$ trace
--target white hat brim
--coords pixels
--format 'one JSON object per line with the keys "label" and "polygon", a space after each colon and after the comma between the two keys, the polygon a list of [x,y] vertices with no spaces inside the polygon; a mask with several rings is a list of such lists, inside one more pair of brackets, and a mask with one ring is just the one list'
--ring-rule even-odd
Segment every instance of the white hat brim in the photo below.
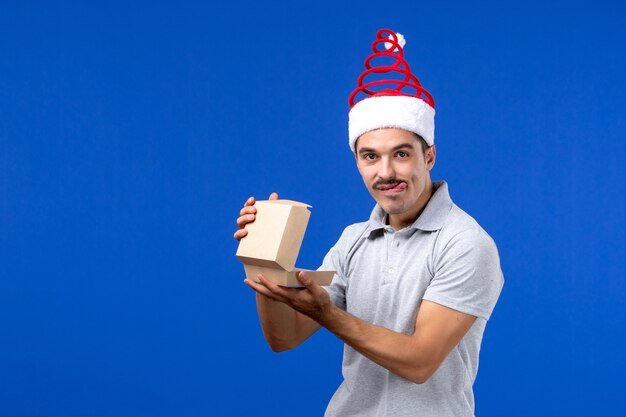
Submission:
{"label": "white hat brim", "polygon": [[362,100],[355,104],[349,113],[349,142],[351,150],[355,152],[355,143],[360,136],[370,131],[383,128],[400,128],[420,135],[426,142],[430,146],[434,144],[434,125],[435,109],[417,97],[403,96],[374,96]]}

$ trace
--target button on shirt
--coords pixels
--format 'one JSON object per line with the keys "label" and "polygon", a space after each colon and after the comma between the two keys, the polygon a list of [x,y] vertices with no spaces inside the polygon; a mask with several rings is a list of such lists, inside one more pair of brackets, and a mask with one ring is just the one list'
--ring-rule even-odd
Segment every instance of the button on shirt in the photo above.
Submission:
{"label": "button on shirt", "polygon": [[472,388],[477,372],[479,351],[484,329],[501,291],[503,280],[497,250],[493,241],[474,219],[455,205],[449,197],[447,183],[436,181],[434,193],[422,213],[412,225],[398,231],[385,224],[385,214],[378,205],[374,208],[369,221],[352,225],[346,228],[339,240],[326,256],[320,269],[331,269],[337,272],[330,286],[325,288],[336,305],[364,321],[409,335],[413,334],[418,311],[422,300],[428,300],[464,313],[476,316],[477,320],[431,378],[423,384],[416,384],[394,374],[363,356],[348,345],[344,347],[343,372],[344,380],[332,398],[325,416],[392,416],[396,417],[409,416],[474,416],[474,398]]}

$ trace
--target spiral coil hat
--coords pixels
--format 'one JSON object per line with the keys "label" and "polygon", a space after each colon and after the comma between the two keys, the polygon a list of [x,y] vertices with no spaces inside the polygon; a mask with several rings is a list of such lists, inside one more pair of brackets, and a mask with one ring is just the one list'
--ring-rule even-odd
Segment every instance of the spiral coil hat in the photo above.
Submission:
{"label": "spiral coil hat", "polygon": [[353,152],[358,137],[369,131],[382,128],[399,128],[413,132],[421,136],[431,146],[434,142],[434,98],[421,84],[405,59],[403,48],[406,43],[403,36],[388,29],[382,29],[377,32],[377,36],[372,45],[372,53],[365,61],[365,71],[358,77],[358,86],[349,96],[350,111],[349,116],[349,130],[350,146]]}
{"label": "spiral coil hat", "polygon": [[[377,32],[377,38],[372,44],[372,48],[373,54],[368,57],[365,61],[366,70],[358,77],[358,86],[352,93],[349,98],[349,102],[351,109],[355,104],[355,98],[360,93],[364,93],[370,96],[383,95],[398,95],[413,96],[421,99],[434,108],[435,106],[433,97],[426,89],[422,87],[416,76],[412,74],[409,66],[404,57],[403,47],[405,43],[404,37],[387,29],[382,29]],[[394,73],[402,75],[404,79],[398,79],[388,78],[364,82],[366,77],[375,74],[386,74],[388,73]],[[389,65],[384,65],[374,66],[372,62],[381,58],[386,58],[390,59],[394,62]],[[396,85],[391,89],[383,89],[379,91],[375,91],[371,88],[385,85]],[[410,94],[402,91],[412,87],[416,93]]]}

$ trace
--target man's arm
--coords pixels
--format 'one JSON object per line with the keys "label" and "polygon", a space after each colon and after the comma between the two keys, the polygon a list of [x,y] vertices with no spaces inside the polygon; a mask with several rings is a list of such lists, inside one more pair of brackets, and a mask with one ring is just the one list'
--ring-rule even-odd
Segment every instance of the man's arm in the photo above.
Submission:
{"label": "man's arm", "polygon": [[298,346],[314,333],[321,327],[317,322],[295,310],[286,304],[257,293],[257,309],[264,336],[271,349],[276,352],[292,349]]}
{"label": "man's arm", "polygon": [[423,300],[419,310],[414,333],[410,336],[392,331],[388,329],[365,322],[337,308],[333,309],[327,320],[327,328],[346,343],[365,356],[394,373],[418,384],[426,382],[435,372],[453,348],[457,345],[477,318],[429,301]]}
{"label": "man's arm", "polygon": [[467,332],[475,321],[476,317],[424,300],[421,305],[416,321],[415,332],[411,335],[401,334],[382,327],[370,324],[336,307],[331,301],[327,292],[302,272],[298,277],[305,288],[298,289],[281,287],[259,275],[259,284],[248,280],[246,284],[262,295],[291,307],[327,329],[363,355],[394,373],[416,383],[423,383],[436,371],[445,358]]}
{"label": "man's arm", "polygon": [[[276,301],[257,292],[256,300],[258,313],[264,336],[270,347],[274,351],[282,351],[291,349],[297,347],[320,328],[319,324],[310,318],[298,312],[286,304]],[[254,197],[250,197],[246,202],[240,212],[240,216],[237,220],[238,229],[234,235],[235,239],[240,240],[248,234],[245,225],[255,220],[256,210],[254,206],[255,201]],[[273,200],[278,199],[278,193],[272,193],[268,199]],[[246,283],[250,280],[245,279]]]}

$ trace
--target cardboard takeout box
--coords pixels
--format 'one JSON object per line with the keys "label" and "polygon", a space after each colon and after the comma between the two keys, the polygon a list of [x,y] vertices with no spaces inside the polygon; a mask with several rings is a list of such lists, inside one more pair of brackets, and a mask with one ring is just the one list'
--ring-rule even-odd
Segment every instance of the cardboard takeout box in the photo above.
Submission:
{"label": "cardboard takeout box", "polygon": [[257,210],[255,221],[246,225],[248,235],[240,241],[236,255],[244,265],[246,277],[258,282],[257,274],[261,274],[278,285],[287,286],[302,286],[295,275],[300,271],[307,271],[308,275],[320,285],[329,285],[332,280],[335,271],[311,271],[294,267],[304,236],[310,215],[309,206],[303,203],[289,200],[264,200],[254,203]]}

